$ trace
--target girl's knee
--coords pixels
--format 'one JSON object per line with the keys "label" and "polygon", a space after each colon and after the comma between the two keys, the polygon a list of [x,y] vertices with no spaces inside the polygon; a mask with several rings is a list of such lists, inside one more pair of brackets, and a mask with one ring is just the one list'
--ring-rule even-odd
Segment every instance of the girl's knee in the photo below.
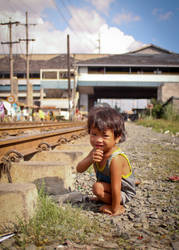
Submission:
{"label": "girl's knee", "polygon": [[101,196],[101,195],[104,191],[103,185],[99,182],[95,182],[93,185],[93,193],[97,196]]}

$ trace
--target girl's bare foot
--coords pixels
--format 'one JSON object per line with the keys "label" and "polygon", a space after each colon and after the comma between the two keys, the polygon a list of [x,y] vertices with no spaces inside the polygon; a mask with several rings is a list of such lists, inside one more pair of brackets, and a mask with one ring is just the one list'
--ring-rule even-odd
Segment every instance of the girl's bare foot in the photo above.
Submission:
{"label": "girl's bare foot", "polygon": [[119,215],[124,213],[125,212],[125,208],[121,205],[117,212],[114,213],[112,210],[112,206],[110,205],[104,205],[99,208],[100,212],[106,213],[113,216]]}

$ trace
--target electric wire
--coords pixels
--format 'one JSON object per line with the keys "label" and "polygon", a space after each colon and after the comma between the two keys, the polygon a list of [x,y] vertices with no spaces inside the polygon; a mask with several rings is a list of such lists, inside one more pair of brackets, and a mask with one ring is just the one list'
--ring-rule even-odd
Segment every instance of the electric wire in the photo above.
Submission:
{"label": "electric wire", "polygon": [[[83,20],[85,19],[81,19],[80,21],[79,16],[75,15],[73,16],[75,23],[76,23],[78,27],[82,28],[86,27],[85,28],[88,32],[89,33],[90,33],[87,26],[85,21]],[[72,15],[71,11],[68,6],[67,7],[63,0],[62,1],[62,3],[65,8],[70,14],[71,17]],[[89,40],[90,38],[91,43],[95,48],[96,46],[96,45],[92,39],[91,38],[91,37],[86,38]]]}
{"label": "electric wire", "polygon": [[[65,17],[56,3],[55,0],[52,0],[53,3],[57,11],[64,20],[68,27],[69,25],[70,29],[75,35],[79,40],[79,37],[81,41],[81,37],[76,33],[68,22]],[[87,45],[82,44],[82,47],[83,45],[86,49],[86,46],[89,46]]]}

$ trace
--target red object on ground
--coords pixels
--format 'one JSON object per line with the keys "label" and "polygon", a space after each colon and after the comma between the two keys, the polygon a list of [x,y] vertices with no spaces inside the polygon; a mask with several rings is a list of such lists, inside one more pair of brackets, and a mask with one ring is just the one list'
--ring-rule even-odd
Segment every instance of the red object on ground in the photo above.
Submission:
{"label": "red object on ground", "polygon": [[179,181],[179,176],[173,176],[169,177],[169,180],[173,181],[176,182],[174,181]]}

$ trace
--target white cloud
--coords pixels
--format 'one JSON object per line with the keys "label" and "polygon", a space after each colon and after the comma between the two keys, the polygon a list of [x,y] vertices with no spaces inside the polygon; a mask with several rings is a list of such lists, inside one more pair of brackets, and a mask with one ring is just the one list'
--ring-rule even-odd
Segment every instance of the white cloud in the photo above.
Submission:
{"label": "white cloud", "polygon": [[[71,8],[71,17],[69,21],[70,26],[63,30],[58,29],[43,16],[43,9],[46,7],[52,7],[51,2],[46,0],[45,5],[43,0],[27,0],[29,1],[21,0],[21,6],[22,2],[31,6],[31,9],[37,8],[35,13],[29,13],[29,23],[38,24],[34,26],[29,25],[29,39],[35,39],[35,42],[29,42],[29,53],[67,53],[67,34],[70,34],[70,53],[98,53],[97,47],[99,42],[97,42],[99,33],[100,33],[101,53],[124,53],[129,50],[138,48],[142,44],[138,42],[131,36],[125,34],[119,29],[115,27],[109,27],[101,16],[96,11],[89,11],[89,9],[81,9]],[[0,15],[0,22],[8,22],[10,17],[12,17],[12,21],[20,21],[21,23],[25,23],[25,13],[23,8],[18,5],[20,1],[8,0],[9,5],[5,5],[4,9],[1,8]],[[19,25],[17,26],[13,25],[12,32],[12,41],[16,41],[20,38],[25,40],[25,26]],[[7,25],[0,25],[0,42],[5,42],[9,41],[9,31]],[[13,53],[25,53],[25,42],[21,42],[20,44],[13,44]],[[0,53],[9,53],[8,45],[0,45]],[[13,2],[16,10],[12,11]],[[57,21],[59,16],[57,15]],[[34,2],[37,4],[32,4]],[[108,3],[112,1],[108,1]]]}
{"label": "white cloud", "polygon": [[141,20],[140,16],[136,16],[130,13],[121,13],[119,14],[113,18],[114,23],[118,24],[119,25],[123,24],[124,23],[134,22],[139,21]]}
{"label": "white cloud", "polygon": [[99,14],[95,11],[90,11],[87,9],[82,9],[72,8],[70,9],[72,17],[71,18],[69,21],[70,27],[76,32],[88,32],[93,33],[98,32],[98,31],[101,26],[101,25],[105,23],[105,20],[99,16]]}
{"label": "white cloud", "polygon": [[86,0],[96,7],[97,10],[102,12],[106,14],[107,14],[109,8],[111,3],[115,1],[113,0]]}
{"label": "white cloud", "polygon": [[170,18],[170,17],[174,14],[170,11],[167,12],[162,14],[160,14],[159,19],[162,20],[169,20]]}
{"label": "white cloud", "polygon": [[152,14],[157,17],[160,21],[165,21],[170,19],[173,14],[173,12],[171,11],[165,12],[165,14],[161,8],[155,8],[154,10],[153,8]]}
{"label": "white cloud", "polygon": [[1,11],[3,11],[16,12],[17,10],[22,13],[25,13],[27,10],[32,15],[36,15],[40,13],[44,10],[44,6],[46,8],[54,8],[53,0],[45,0],[45,4],[44,5],[44,0],[8,0],[1,0],[0,3],[0,7]]}
{"label": "white cloud", "polygon": [[132,36],[126,35],[119,29],[115,27],[108,27],[108,25],[103,25],[100,30],[101,44],[101,53],[112,53],[116,54],[125,53],[129,51],[129,50],[133,50],[138,48],[141,47],[142,43],[136,41]]}

